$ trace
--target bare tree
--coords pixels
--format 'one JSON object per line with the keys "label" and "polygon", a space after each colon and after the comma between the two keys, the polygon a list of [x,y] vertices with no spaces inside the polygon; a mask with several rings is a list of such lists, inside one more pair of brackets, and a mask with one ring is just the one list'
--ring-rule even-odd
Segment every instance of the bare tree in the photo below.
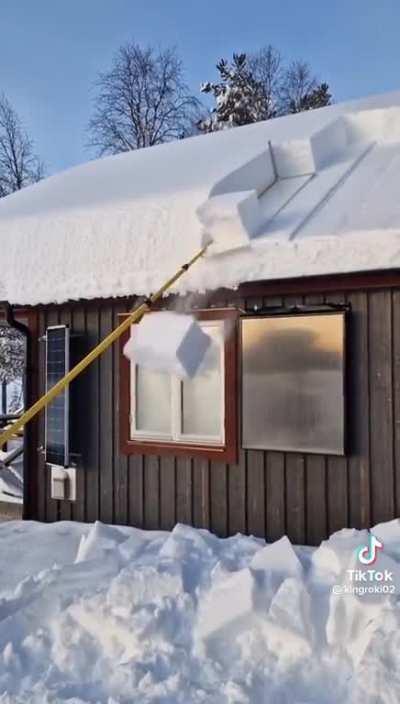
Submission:
{"label": "bare tree", "polygon": [[283,114],[300,112],[318,107],[322,107],[330,104],[332,95],[329,92],[329,86],[325,83],[319,83],[316,78],[312,73],[310,66],[306,62],[300,61],[294,61],[288,68],[283,79],[280,91],[280,98],[281,110]]}
{"label": "bare tree", "polygon": [[270,45],[268,45],[248,57],[248,64],[254,79],[261,87],[263,95],[264,111],[264,115],[262,119],[269,119],[276,116],[279,111],[279,100],[281,87],[284,76],[284,71],[282,65],[282,58],[280,52]]}
{"label": "bare tree", "polygon": [[32,141],[26,132],[18,115],[3,93],[0,97],[0,198],[7,195],[41,179],[43,175],[43,164],[35,154]]}
{"label": "bare tree", "polygon": [[199,101],[191,95],[184,81],[182,65],[174,49],[156,50],[151,47],[142,48],[137,43],[130,43],[121,47],[114,58],[111,70],[100,75],[97,82],[98,91],[95,100],[94,114],[89,124],[90,139],[89,144],[97,149],[99,154],[113,154],[158,144],[186,136],[193,133],[193,126],[198,118]]}

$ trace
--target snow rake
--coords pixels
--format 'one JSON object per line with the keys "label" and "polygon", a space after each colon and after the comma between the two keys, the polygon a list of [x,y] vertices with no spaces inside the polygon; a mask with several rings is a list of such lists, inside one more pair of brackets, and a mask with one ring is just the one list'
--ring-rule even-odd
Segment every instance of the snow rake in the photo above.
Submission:
{"label": "snow rake", "polygon": [[204,255],[211,242],[207,242],[197,254],[180,268],[159,290],[149,296],[146,300],[130,313],[124,321],[93,349],[61,379],[39,399],[10,426],[0,434],[0,449],[20,430],[51,402],[78,376],[94,361],[104,352],[134,323],[138,323],[145,314],[151,310],[151,306],[162,297],[165,292],[190,269],[193,264]]}

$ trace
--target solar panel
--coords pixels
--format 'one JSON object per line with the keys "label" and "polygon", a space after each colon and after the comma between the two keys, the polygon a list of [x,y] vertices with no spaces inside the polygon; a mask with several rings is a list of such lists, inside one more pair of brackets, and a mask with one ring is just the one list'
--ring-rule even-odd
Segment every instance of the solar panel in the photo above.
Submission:
{"label": "solar panel", "polygon": [[[49,405],[46,410],[46,419],[45,428],[46,436],[45,441],[46,463],[67,467],[69,463],[69,392],[68,387],[55,399]],[[54,326],[47,329],[46,338],[46,391],[50,390],[69,370],[69,345],[70,339],[69,328],[65,326]]]}

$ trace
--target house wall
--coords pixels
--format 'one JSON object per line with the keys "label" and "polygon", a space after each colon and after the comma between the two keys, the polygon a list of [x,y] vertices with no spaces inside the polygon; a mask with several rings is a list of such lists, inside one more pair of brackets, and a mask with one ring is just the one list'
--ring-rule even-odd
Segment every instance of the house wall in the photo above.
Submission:
{"label": "house wall", "polygon": [[[239,464],[229,465],[201,459],[132,455],[128,457],[119,455],[118,345],[108,351],[87,371],[79,382],[79,436],[83,450],[82,471],[78,472],[78,498],[75,504],[50,500],[49,474],[45,469],[43,453],[32,451],[30,459],[30,484],[37,497],[30,496],[26,516],[45,521],[68,520],[113,522],[151,529],[171,529],[177,521],[209,529],[222,536],[243,532],[273,540],[285,533],[296,543],[316,544],[332,532],[347,526],[364,527],[399,516],[400,494],[400,284],[375,283],[372,288],[361,288],[348,278],[336,283],[330,279],[310,282],[309,288],[282,284],[274,288],[273,284],[242,287],[237,294],[223,293],[213,296],[214,305],[239,305],[250,311],[254,305],[287,305],[331,302],[351,304],[348,329],[348,455],[344,457],[240,449]],[[40,336],[50,324],[68,323],[74,332],[80,335],[90,349],[117,325],[118,315],[132,307],[132,302],[118,300],[36,308]],[[39,370],[39,390],[44,391],[44,344],[39,344],[39,358],[31,361]],[[39,423],[39,444],[43,444],[43,413]]]}

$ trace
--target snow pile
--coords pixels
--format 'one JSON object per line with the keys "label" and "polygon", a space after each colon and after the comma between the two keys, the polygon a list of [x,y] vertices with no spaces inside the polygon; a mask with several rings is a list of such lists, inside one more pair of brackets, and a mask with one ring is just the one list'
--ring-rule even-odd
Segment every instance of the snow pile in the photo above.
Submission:
{"label": "snow pile", "polygon": [[0,200],[0,264],[2,297],[12,303],[29,304],[65,301],[69,299],[150,294],[200,249],[204,238],[212,237],[229,249],[229,253],[200,261],[174,288],[181,293],[236,286],[245,281],[399,267],[400,255],[400,211],[397,185],[400,171],[400,92],[306,112],[101,159],[54,176]]}
{"label": "snow pile", "polygon": [[168,311],[144,315],[139,325],[132,326],[130,339],[124,347],[124,355],[137,364],[146,368],[176,375],[182,378],[194,376],[202,362],[211,342],[210,336],[205,333],[192,315],[180,314]]}
{"label": "snow pile", "polygon": [[[14,522],[0,526],[0,704],[44,703],[159,704],[325,704],[375,702],[391,704],[400,700],[400,608],[397,594],[377,598],[334,595],[332,588],[354,559],[354,546],[362,546],[368,536],[364,531],[341,531],[316,549],[293,547],[286,537],[269,546],[261,540],[239,535],[222,541],[210,533],[179,525],[170,533],[146,532],[131,528],[63,523],[48,525]],[[400,557],[400,524],[399,520],[376,528],[387,547],[386,564],[398,569]]]}

